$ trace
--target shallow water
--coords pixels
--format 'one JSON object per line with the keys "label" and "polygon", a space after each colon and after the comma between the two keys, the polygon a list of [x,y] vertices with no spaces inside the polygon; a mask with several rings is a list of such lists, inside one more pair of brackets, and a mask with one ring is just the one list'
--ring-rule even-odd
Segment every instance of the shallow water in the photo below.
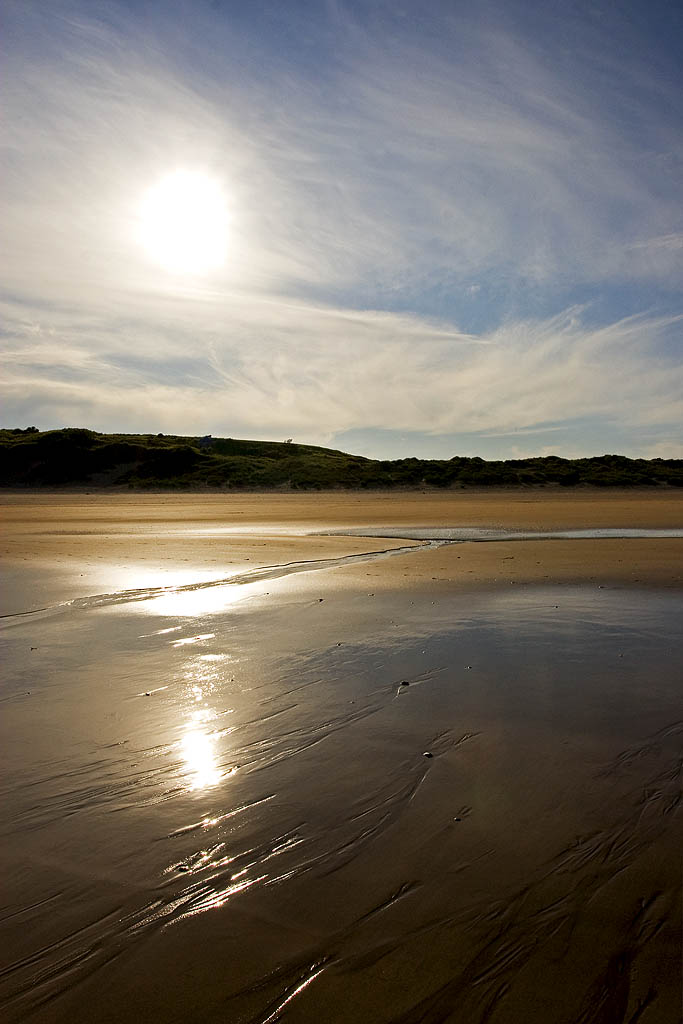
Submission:
{"label": "shallow water", "polygon": [[534,531],[518,529],[498,529],[478,527],[433,527],[397,526],[379,527],[375,526],[370,528],[360,528],[326,531],[326,535],[337,535],[394,538],[421,540],[464,541],[483,542],[521,540],[559,540],[644,538],[655,539],[683,538],[683,529],[677,528],[646,529],[642,528],[602,528]]}
{"label": "shallow water", "polygon": [[57,603],[37,607],[28,595],[34,581],[31,574],[21,581],[16,578],[20,574],[16,571],[9,578],[11,609],[0,612],[0,620],[12,620],[28,615],[34,617],[45,612],[53,614],[63,610],[89,609],[142,602],[158,601],[154,607],[155,613],[160,614],[163,608],[158,599],[180,598],[179,604],[183,606],[190,600],[195,608],[200,602],[191,596],[206,590],[215,590],[203,603],[211,613],[222,608],[222,598],[229,594],[228,604],[234,599],[235,587],[274,580],[302,573],[310,573],[369,562],[375,562],[430,547],[439,546],[443,541],[428,540],[417,546],[397,547],[388,549],[323,559],[311,559],[257,567],[227,576],[215,573],[203,574],[209,578],[200,578],[186,571],[173,581],[155,585],[132,586],[124,589],[82,597],[71,598]]}
{"label": "shallow water", "polygon": [[8,1021],[360,1021],[672,1021],[680,1010],[680,807],[683,724],[680,683],[683,594],[575,587],[530,587],[438,597],[316,592],[314,575],[267,577],[141,592],[140,587],[5,621],[2,637],[6,670],[1,699],[3,900],[0,1005]]}

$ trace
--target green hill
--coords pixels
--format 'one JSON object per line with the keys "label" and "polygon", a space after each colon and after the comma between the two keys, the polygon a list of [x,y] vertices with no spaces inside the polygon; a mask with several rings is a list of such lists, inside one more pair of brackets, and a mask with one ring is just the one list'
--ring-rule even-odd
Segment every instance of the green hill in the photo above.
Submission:
{"label": "green hill", "polygon": [[495,462],[456,456],[448,460],[425,460],[414,458],[380,461],[315,446],[294,443],[159,435],[104,434],[81,428],[68,428],[43,432],[30,428],[0,429],[0,487],[67,487],[72,486],[154,488],[296,489],[410,489],[495,486],[579,486],[622,487],[683,486],[683,460],[633,460],[615,454],[569,461],[555,456]]}

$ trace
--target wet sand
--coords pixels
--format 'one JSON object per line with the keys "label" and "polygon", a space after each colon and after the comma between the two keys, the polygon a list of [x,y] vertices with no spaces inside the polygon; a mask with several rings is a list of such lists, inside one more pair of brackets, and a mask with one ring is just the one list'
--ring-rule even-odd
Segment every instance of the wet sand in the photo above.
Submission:
{"label": "wet sand", "polygon": [[[425,548],[394,539],[306,536],[304,531],[390,525],[538,528],[681,527],[683,505],[676,495],[460,495],[152,496],[5,496],[4,566],[15,583],[10,612],[50,607],[4,620],[2,715],[3,784],[0,1006],[8,1021],[294,1021],[623,1022],[668,1023],[680,1018],[683,711],[680,697],[683,540],[504,541]],[[406,546],[412,551],[345,562],[349,556]],[[291,561],[302,571],[258,573]]]}
{"label": "wet sand", "polygon": [[[667,529],[683,526],[683,495],[666,492],[539,492],[488,492],[443,494],[252,494],[248,495],[96,494],[0,493],[0,516],[2,523],[2,564],[13,585],[4,589],[3,613],[110,589],[178,579],[183,572],[217,578],[263,565],[345,556],[354,553],[403,546],[403,540],[314,535],[319,532],[376,526],[475,526],[542,530],[610,527]],[[675,539],[620,541],[555,541],[550,545],[527,542],[522,548],[475,544],[422,552],[421,557],[383,563],[377,585],[392,587],[435,580],[455,585],[490,584],[507,578],[519,582],[552,580],[650,583],[679,586],[683,573],[680,542]],[[349,573],[335,577],[341,585]],[[30,589],[27,594],[23,581],[30,579]]]}

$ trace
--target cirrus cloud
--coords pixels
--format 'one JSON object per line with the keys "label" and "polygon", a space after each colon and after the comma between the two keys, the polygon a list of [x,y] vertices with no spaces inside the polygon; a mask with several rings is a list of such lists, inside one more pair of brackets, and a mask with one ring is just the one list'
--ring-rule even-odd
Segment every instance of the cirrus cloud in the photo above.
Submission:
{"label": "cirrus cloud", "polygon": [[[566,49],[541,4],[532,18],[513,4],[458,11],[430,2],[421,21],[402,16],[400,5],[328,5],[315,14],[268,4],[254,11],[177,1],[140,5],[59,0],[54,5],[8,3],[4,147],[5,419],[47,426],[78,422],[98,428],[298,436],[321,443],[365,431],[370,454],[393,431],[437,452],[443,439],[512,453],[515,433],[537,431],[538,445],[598,451],[609,427],[632,454],[679,444],[681,420],[681,278],[683,267],[681,84],[664,37],[625,19],[598,19],[590,9],[563,21]],[[231,203],[230,258],[223,269],[202,279],[167,275],[138,245],[140,200],[150,183],[176,167],[199,168],[221,179]],[[647,75],[656,49],[659,74]]]}

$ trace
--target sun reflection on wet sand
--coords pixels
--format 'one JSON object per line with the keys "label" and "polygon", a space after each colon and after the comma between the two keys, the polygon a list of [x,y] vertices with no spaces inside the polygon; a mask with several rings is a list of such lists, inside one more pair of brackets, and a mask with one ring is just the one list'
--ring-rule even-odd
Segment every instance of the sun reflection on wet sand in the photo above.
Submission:
{"label": "sun reflection on wet sand", "polygon": [[209,633],[207,634],[200,634],[190,637],[181,638],[169,641],[173,647],[179,647],[196,644],[204,640],[215,638],[215,633]]}
{"label": "sun reflection on wet sand", "polygon": [[[106,604],[109,611],[120,609],[166,618],[189,618],[220,613],[261,591],[262,584],[257,582],[236,584],[227,579],[224,573],[197,568],[192,570],[155,572],[147,568],[137,566],[129,569],[112,570],[109,576],[113,589],[107,594],[87,599],[99,605]],[[182,627],[175,625],[163,631],[172,632]],[[117,599],[102,602],[104,597]]]}
{"label": "sun reflection on wet sand", "polygon": [[220,681],[220,673],[215,665],[201,657],[193,659],[188,668],[184,718],[184,733],[180,742],[180,746],[185,764],[184,769],[190,790],[200,790],[212,787],[236,771],[234,767],[221,766],[216,746],[218,741],[230,733],[230,729],[214,729],[211,725],[223,715],[232,713],[232,709],[224,709],[219,713],[209,704]]}
{"label": "sun reflection on wet sand", "polygon": [[249,596],[247,587],[230,585],[203,586],[200,584],[197,590],[187,590],[167,593],[143,602],[143,611],[162,617],[192,617],[219,613]]}
{"label": "sun reflection on wet sand", "polygon": [[220,781],[224,774],[218,767],[215,750],[215,736],[207,732],[192,722],[183,738],[181,744],[191,790],[204,789],[215,785]]}

